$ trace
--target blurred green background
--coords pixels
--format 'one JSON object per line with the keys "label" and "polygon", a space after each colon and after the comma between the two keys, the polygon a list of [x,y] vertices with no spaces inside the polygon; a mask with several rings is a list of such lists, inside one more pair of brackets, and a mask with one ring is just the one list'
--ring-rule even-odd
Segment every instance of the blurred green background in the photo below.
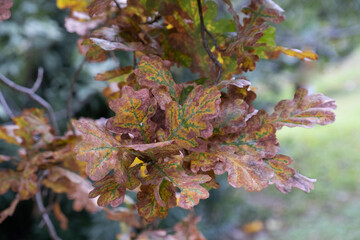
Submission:
{"label": "blurred green background", "polygon": [[[282,152],[293,157],[294,161],[293,167],[305,176],[318,179],[314,190],[308,195],[296,189],[286,195],[279,193],[273,185],[260,193],[248,193],[241,189],[234,189],[227,185],[225,176],[219,176],[220,189],[211,191],[209,199],[201,201],[195,210],[202,218],[198,228],[210,239],[306,239],[315,240],[360,239],[360,179],[360,66],[360,0],[332,0],[322,1],[300,0],[275,0],[286,12],[287,19],[284,23],[277,25],[277,43],[282,46],[315,50],[319,56],[319,62],[304,63],[290,57],[282,56],[277,60],[271,61],[261,60],[254,73],[245,74],[257,90],[256,106],[270,111],[279,100],[292,98],[296,87],[303,86],[314,92],[321,92],[336,100],[338,106],[336,123],[324,127],[317,127],[313,129],[285,128],[277,132]],[[68,12],[56,9],[56,1],[38,0],[15,1],[10,19],[0,23],[0,72],[17,83],[30,88],[35,81],[38,66],[44,67],[45,72],[44,81],[38,93],[53,105],[62,130],[66,130],[66,102],[69,86],[76,70],[83,58],[78,53],[76,46],[77,35],[66,32],[64,25],[64,19]],[[75,117],[85,116],[94,118],[107,117],[111,114],[100,91],[106,84],[94,81],[93,76],[97,73],[113,68],[115,63],[110,60],[104,63],[96,64],[86,63],[76,84],[73,98]],[[120,230],[119,223],[107,220],[102,213],[92,215],[85,212],[73,212],[70,203],[64,196],[60,204],[70,221],[68,231],[61,230],[58,223],[54,220],[59,235],[64,239],[114,239]],[[49,239],[48,234],[42,223],[33,201],[29,200],[21,203],[13,216],[0,225],[0,239]],[[20,114],[22,109],[37,106],[25,96],[14,92],[0,84],[0,89],[16,114]],[[172,209],[167,219],[159,223],[160,227],[168,228],[188,213],[180,209]],[[0,197],[0,211],[8,206],[15,194],[10,192]],[[187,80],[191,75],[178,69],[173,69],[177,81]],[[131,57],[121,52],[116,54],[121,65],[131,64]],[[0,141],[0,154],[15,154],[15,150]],[[0,105],[0,124],[6,124],[11,122],[3,109]],[[245,1],[233,1],[239,10]]]}

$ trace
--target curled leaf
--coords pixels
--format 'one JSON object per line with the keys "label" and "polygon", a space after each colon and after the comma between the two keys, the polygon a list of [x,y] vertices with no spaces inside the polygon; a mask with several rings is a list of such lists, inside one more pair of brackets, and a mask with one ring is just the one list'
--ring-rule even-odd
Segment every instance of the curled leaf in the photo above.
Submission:
{"label": "curled leaf", "polygon": [[294,127],[298,126],[308,128],[312,127],[316,124],[322,125],[326,125],[334,122],[335,118],[335,114],[333,111],[336,107],[335,101],[319,93],[313,94],[308,94],[308,91],[305,89],[298,89],[296,92],[293,100],[283,100],[278,103],[275,107],[274,113],[270,116],[269,120],[276,128],[280,129],[284,126],[290,127]]}

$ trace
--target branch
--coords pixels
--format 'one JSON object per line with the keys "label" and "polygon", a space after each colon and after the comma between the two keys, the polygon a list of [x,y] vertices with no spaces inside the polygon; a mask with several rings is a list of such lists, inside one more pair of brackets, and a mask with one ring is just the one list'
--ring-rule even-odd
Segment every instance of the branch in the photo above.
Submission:
{"label": "branch", "polygon": [[10,80],[0,73],[0,81],[2,82],[10,88],[21,93],[25,94],[36,102],[44,108],[45,108],[49,116],[50,122],[53,127],[56,134],[57,135],[59,135],[59,131],[54,112],[50,104],[45,100],[34,92],[33,89],[37,90],[36,85],[37,85],[42,81],[42,72],[40,67],[39,72],[40,73],[32,89],[28,88],[19,85]]}
{"label": "branch", "polygon": [[60,240],[62,239],[58,237],[55,229],[48,214],[47,213],[43,203],[41,195],[41,191],[38,191],[35,196],[36,201],[38,208],[42,215],[42,217],[47,227],[48,231],[50,235],[53,240]]}
{"label": "branch", "polygon": [[30,89],[35,93],[37,91],[41,84],[43,79],[43,72],[44,72],[43,68],[39,67],[41,68],[38,68],[38,75],[36,80],[32,88]]}
{"label": "branch", "polygon": [[9,117],[12,119],[16,116],[14,114],[8,105],[5,98],[4,97],[0,89],[0,102],[4,108]]}
{"label": "branch", "polygon": [[84,65],[86,61],[86,60],[85,56],[82,61],[76,71],[74,75],[70,86],[69,93],[67,101],[67,116],[69,123],[71,129],[74,135],[76,135],[76,133],[73,125],[71,120],[72,114],[71,103],[72,105],[72,97],[74,89],[75,84]]}
{"label": "branch", "polygon": [[[206,28],[204,24],[203,15],[202,11],[201,0],[197,0],[199,14],[200,20],[201,30],[201,34],[202,40],[204,47],[208,54],[211,59],[217,67],[218,69],[218,75],[215,82],[216,85],[219,81],[222,73],[222,66],[220,62],[218,61],[209,48],[206,36],[205,37],[205,33],[208,33],[209,35],[213,40],[214,43],[215,41],[215,39],[211,34]],[[216,44],[215,46],[217,46]]]}
{"label": "branch", "polygon": [[119,4],[116,0],[114,0],[115,3],[120,12],[122,11],[120,10],[122,10],[120,5]]}

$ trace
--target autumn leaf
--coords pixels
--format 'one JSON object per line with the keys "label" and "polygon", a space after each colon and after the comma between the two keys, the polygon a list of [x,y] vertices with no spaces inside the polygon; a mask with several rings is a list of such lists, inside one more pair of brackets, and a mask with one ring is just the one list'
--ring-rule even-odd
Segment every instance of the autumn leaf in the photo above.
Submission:
{"label": "autumn leaf", "polygon": [[7,209],[1,211],[0,214],[0,225],[8,216],[12,216],[20,200],[20,196],[18,193],[15,198],[11,203],[9,208],[5,208]]}
{"label": "autumn leaf", "polygon": [[166,218],[168,212],[168,208],[176,206],[175,190],[172,184],[168,180],[163,180],[160,184],[156,185],[143,185],[137,195],[138,201],[136,204],[140,217],[141,215],[148,222],[154,221],[157,217]]}
{"label": "autumn leaf", "polygon": [[195,217],[195,215],[193,214],[189,214],[188,216],[184,218],[181,222],[177,223],[174,227],[175,233],[174,237],[177,239],[197,240],[204,240],[206,239],[203,235],[197,228],[197,223],[202,219],[199,217]]}
{"label": "autumn leaf", "polygon": [[280,130],[283,126],[292,127],[301,127],[310,128],[317,124],[322,125],[326,125],[334,122],[335,118],[335,114],[333,111],[336,107],[335,101],[319,93],[312,94],[308,94],[308,91],[305,89],[298,89],[296,92],[293,100],[282,100],[275,106],[275,110],[273,114],[269,117],[269,121]]}
{"label": "autumn leaf", "polygon": [[10,8],[12,7],[13,3],[13,1],[11,0],[0,0],[0,22],[3,22],[1,21],[6,20],[10,18],[11,16]]}
{"label": "autumn leaf", "polygon": [[107,71],[104,73],[103,74],[99,73],[95,76],[95,80],[100,81],[118,82],[122,82],[126,81],[127,77],[131,74],[133,70],[132,66],[127,66],[122,68],[109,71]]}
{"label": "autumn leaf", "polygon": [[14,171],[10,169],[1,169],[0,172],[0,183],[1,181],[0,188],[0,195],[5,194],[10,188],[14,191],[17,191],[19,184],[20,179],[19,178],[19,174]]}
{"label": "autumn leaf", "polygon": [[189,209],[198,204],[201,199],[205,199],[209,197],[209,194],[207,190],[200,185],[203,183],[205,183],[211,180],[210,176],[202,174],[196,174],[190,175],[186,174],[184,170],[181,165],[182,161],[180,156],[172,156],[172,157],[160,162],[161,163],[155,163],[149,166],[148,167],[148,177],[144,180],[143,185],[156,185],[161,183],[163,179],[167,180],[180,190],[180,194],[178,204],[181,208]]}
{"label": "autumn leaf", "polygon": [[224,137],[222,138],[226,139],[219,145],[227,148],[227,146],[235,150],[237,154],[242,155],[247,155],[252,156],[259,159],[264,158],[269,158],[274,157],[276,153],[278,148],[278,142],[275,134],[276,130],[274,126],[266,121],[267,115],[264,110],[260,110],[257,114],[251,117],[246,123],[247,125],[242,130],[235,134]]}
{"label": "autumn leaf", "polygon": [[109,107],[116,113],[115,117],[109,119],[106,125],[108,129],[114,132],[119,133],[123,133],[132,134],[136,139],[140,139],[148,143],[155,137],[154,133],[155,133],[157,126],[150,118],[155,114],[156,108],[156,103],[155,99],[151,97],[148,89],[142,89],[136,92],[132,87],[126,86],[122,90],[121,98],[112,100],[111,99],[109,103]]}
{"label": "autumn leaf", "polygon": [[102,179],[95,182],[93,185],[95,187],[89,194],[89,198],[94,198],[100,195],[100,196],[97,201],[98,205],[102,207],[105,207],[110,204],[112,207],[116,207],[122,203],[123,203],[125,196],[126,188],[115,181],[115,179],[113,175],[109,175]]}
{"label": "autumn leaf", "polygon": [[210,87],[203,89],[203,86],[197,86],[188,96],[184,104],[180,107],[175,101],[168,104],[166,111],[166,125],[169,132],[159,131],[160,138],[163,140],[170,140],[174,139],[177,144],[186,149],[200,151],[204,150],[206,147],[205,143],[203,139],[209,138],[213,132],[213,128],[209,120],[215,118],[219,112],[220,94],[216,87]]}
{"label": "autumn leaf", "polygon": [[225,169],[228,173],[228,181],[230,185],[236,188],[244,187],[245,191],[259,191],[268,186],[269,182],[272,175],[272,169],[268,168],[264,161],[253,156],[245,154],[242,154],[233,150],[223,148],[218,150],[219,154],[223,156],[225,163]]}
{"label": "autumn leaf", "polygon": [[113,0],[95,0],[91,2],[91,3],[87,8],[89,11],[89,16],[92,17],[95,15],[98,15],[104,13],[106,9],[109,5],[109,4],[113,2]]}
{"label": "autumn leaf", "polygon": [[82,120],[74,121],[75,128],[82,133],[83,140],[75,147],[75,151],[77,154],[77,158],[79,161],[83,161],[87,162],[86,171],[88,175],[92,180],[96,181],[101,179],[105,177],[115,166],[118,160],[119,144],[117,140],[109,133],[103,128],[99,126],[92,120],[80,119]]}
{"label": "autumn leaf", "polygon": [[69,8],[73,11],[85,11],[87,6],[91,1],[92,0],[57,0],[56,4],[59,9]]}
{"label": "autumn leaf", "polygon": [[288,166],[294,161],[291,158],[287,156],[279,154],[272,158],[264,161],[274,170],[274,175],[271,179],[271,183],[275,184],[276,188],[283,193],[289,193],[293,187],[299,188],[299,189],[308,193],[310,192],[310,189],[315,189],[313,184],[317,180],[308,178],[298,173],[293,169]]}
{"label": "autumn leaf", "polygon": [[[180,90],[181,90],[180,86],[175,83],[172,77],[170,70],[170,61],[163,61],[160,57],[156,56],[143,56],[139,62],[138,67],[135,71],[135,73],[138,77],[139,84],[143,86],[151,88],[153,93],[158,101],[161,102],[161,99],[167,97],[168,94],[173,100],[178,101],[180,94]],[[164,86],[167,90],[160,92],[159,87]],[[162,96],[163,93],[165,96]]]}
{"label": "autumn leaf", "polygon": [[224,173],[224,167],[225,160],[221,152],[216,151],[216,150],[211,149],[207,152],[194,152],[189,155],[185,157],[184,161],[189,161],[190,163],[190,167],[192,172],[197,173],[201,170],[201,171],[206,172],[212,170],[217,174],[221,174]]}

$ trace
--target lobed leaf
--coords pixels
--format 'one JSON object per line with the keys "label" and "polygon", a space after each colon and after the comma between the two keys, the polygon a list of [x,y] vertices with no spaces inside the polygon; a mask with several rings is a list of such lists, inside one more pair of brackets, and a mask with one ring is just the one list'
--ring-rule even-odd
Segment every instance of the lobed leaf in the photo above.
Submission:
{"label": "lobed leaf", "polygon": [[293,187],[295,187],[308,193],[311,191],[309,190],[314,188],[313,183],[317,180],[313,179],[310,179],[298,173],[292,168],[288,167],[293,161],[290,157],[283,155],[279,154],[272,158],[265,161],[274,171],[274,175],[271,179],[271,183],[275,184],[276,188],[283,193],[289,193]]}
{"label": "lobed leaf", "polygon": [[124,133],[131,134],[136,138],[134,139],[139,139],[148,143],[155,137],[155,133],[157,126],[150,118],[155,114],[156,108],[156,103],[155,99],[150,96],[150,92],[146,89],[142,89],[136,92],[132,87],[124,86],[122,90],[122,96],[118,99],[110,100],[109,107],[116,113],[115,117],[109,119],[106,125],[108,129],[117,133]]}
{"label": "lobed leaf", "polygon": [[144,185],[156,185],[162,182],[163,178],[169,181],[176,187],[180,190],[180,194],[178,204],[181,208],[189,209],[198,204],[201,199],[205,199],[209,197],[209,194],[207,190],[200,185],[204,183],[211,181],[211,177],[203,174],[189,175],[185,172],[181,165],[182,161],[180,156],[172,156],[172,157],[160,162],[161,163],[155,163],[148,167],[148,173],[149,177],[144,180]]}
{"label": "lobed leaf", "polygon": [[290,127],[294,127],[298,126],[308,128],[312,127],[316,124],[322,125],[326,125],[334,122],[335,118],[335,114],[333,111],[336,107],[335,101],[323,95],[318,93],[314,94],[308,94],[308,91],[305,89],[298,89],[296,92],[293,100],[282,100],[275,106],[275,110],[273,114],[269,117],[269,121],[278,129],[280,129],[284,126]]}
{"label": "lobed leaf", "polygon": [[[172,77],[170,70],[170,61],[163,61],[160,57],[156,56],[143,56],[139,62],[138,67],[135,71],[140,85],[153,89],[152,92],[159,103],[163,100],[161,99],[170,96],[173,100],[178,101],[180,94],[180,86],[175,83]],[[160,86],[164,86],[166,89],[166,91],[159,90]],[[165,93],[168,92],[168,94]]]}
{"label": "lobed leaf", "polygon": [[209,120],[214,118],[219,114],[220,94],[216,87],[208,87],[204,89],[202,86],[197,86],[188,96],[184,104],[180,106],[175,102],[168,103],[165,115],[166,113],[166,126],[168,130],[166,134],[162,131],[159,131],[160,138],[163,140],[173,140],[180,146],[187,149],[199,151],[204,150],[206,147],[205,143],[203,139],[209,138],[212,134],[213,128]]}
{"label": "lobed leaf", "polygon": [[82,120],[74,121],[74,125],[78,131],[82,132],[83,140],[75,147],[75,151],[77,154],[77,160],[87,162],[86,172],[91,179],[95,181],[99,180],[105,177],[115,166],[118,160],[119,144],[117,140],[109,133],[102,127],[98,126],[93,120],[80,119]]}
{"label": "lobed leaf", "polygon": [[98,205],[102,207],[106,207],[109,203],[112,207],[116,207],[122,203],[123,203],[125,196],[126,188],[115,181],[115,179],[113,175],[109,175],[100,180],[96,181],[93,185],[95,188],[89,193],[89,197],[92,198],[96,198],[94,197],[100,196],[97,201]]}
{"label": "lobed leaf", "polygon": [[164,180],[157,185],[143,185],[137,195],[138,201],[136,205],[140,216],[144,217],[145,220],[150,223],[150,222],[154,221],[157,217],[166,218],[168,212],[168,208],[176,206],[175,190],[172,184],[168,180]]}
{"label": "lobed leaf", "polygon": [[107,71],[104,73],[103,74],[99,73],[95,76],[95,80],[100,81],[119,82],[125,82],[128,77],[133,71],[133,70],[132,66],[127,66],[122,68],[109,71]]}

